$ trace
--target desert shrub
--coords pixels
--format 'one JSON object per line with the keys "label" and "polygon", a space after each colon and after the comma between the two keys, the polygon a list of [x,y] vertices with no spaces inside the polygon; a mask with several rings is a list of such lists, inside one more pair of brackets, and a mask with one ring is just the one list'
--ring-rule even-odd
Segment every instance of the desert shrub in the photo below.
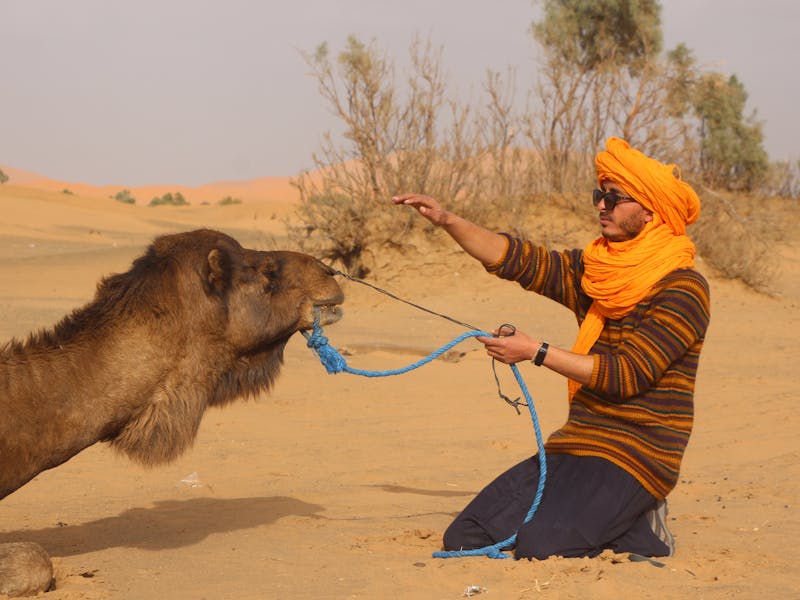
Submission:
{"label": "desert shrub", "polygon": [[362,210],[360,204],[344,194],[330,193],[309,195],[297,210],[303,225],[292,229],[293,237],[303,250],[311,246],[317,246],[319,257],[341,265],[350,273],[358,277],[364,277],[369,270],[364,263],[363,253],[371,246],[376,234],[369,211]]}
{"label": "desert shrub", "polygon": [[485,87],[490,99],[480,111],[446,96],[439,52],[416,39],[410,49],[410,68],[401,82],[396,80],[394,63],[374,45],[365,45],[352,36],[334,64],[324,44],[305,58],[329,109],[344,125],[344,143],[334,139],[330,132],[325,133],[321,150],[313,155],[316,172],[302,174],[293,182],[302,197],[294,222],[286,222],[289,235],[303,250],[324,258],[341,261],[354,274],[369,272],[370,255],[381,247],[402,247],[413,230],[430,231],[430,226],[411,211],[394,210],[389,202],[392,195],[405,192],[419,192],[438,198],[447,206],[470,220],[507,227],[517,223],[535,188],[536,178],[529,167],[536,162],[532,153],[513,148],[512,79],[491,73]]}
{"label": "desert shrub", "polygon": [[217,202],[217,205],[222,206],[226,206],[230,205],[241,204],[243,200],[230,196],[226,196]]}
{"label": "desert shrub", "polygon": [[776,263],[769,244],[781,236],[778,228],[764,220],[752,215],[745,216],[736,209],[736,205],[756,204],[751,199],[738,194],[736,204],[721,193],[699,185],[697,190],[701,198],[702,208],[700,219],[688,231],[695,243],[699,254],[723,276],[740,280],[757,290],[768,293],[772,292],[772,284],[776,271]]}
{"label": "desert shrub", "polygon": [[62,191],[62,194],[67,195],[74,195],[72,191],[66,188],[65,187]]}
{"label": "desert shrub", "polygon": [[128,189],[125,189],[118,192],[114,195],[114,199],[119,202],[127,204],[135,204],[136,200]]}
{"label": "desert shrub", "polygon": [[791,198],[795,199],[800,198],[800,160],[785,160],[775,162],[770,164],[765,180],[760,187],[760,191],[766,195],[771,196],[779,196],[785,198]]}
{"label": "desert shrub", "polygon": [[8,175],[1,169],[0,170],[0,185],[6,183],[9,179]]}
{"label": "desert shrub", "polygon": [[153,207],[165,205],[178,206],[183,206],[189,204],[180,192],[176,192],[175,194],[167,193],[162,196],[156,196],[150,201],[149,206]]}

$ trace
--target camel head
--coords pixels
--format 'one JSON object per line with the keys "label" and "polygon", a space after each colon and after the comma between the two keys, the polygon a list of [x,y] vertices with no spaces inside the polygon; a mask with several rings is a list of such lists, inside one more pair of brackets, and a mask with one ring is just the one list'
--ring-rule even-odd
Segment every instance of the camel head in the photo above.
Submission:
{"label": "camel head", "polygon": [[207,260],[207,279],[209,289],[225,298],[228,315],[228,338],[238,348],[256,348],[287,337],[300,330],[310,329],[316,318],[322,326],[333,323],[341,319],[341,310],[338,305],[343,301],[343,294],[330,269],[311,256],[291,251],[262,251],[244,250],[237,252],[219,248],[215,248],[209,252]]}
{"label": "camel head", "polygon": [[[188,310],[200,314],[208,311],[214,317],[201,319],[206,334],[213,330],[241,354],[257,352],[278,341],[285,340],[297,331],[310,328],[316,316],[322,325],[334,323],[341,318],[342,290],[334,278],[332,270],[310,255],[289,251],[260,251],[243,248],[236,240],[220,232],[207,229],[157,237],[149,254],[178,269],[176,278],[180,293],[190,300]],[[202,287],[202,294],[198,294],[198,286]]]}

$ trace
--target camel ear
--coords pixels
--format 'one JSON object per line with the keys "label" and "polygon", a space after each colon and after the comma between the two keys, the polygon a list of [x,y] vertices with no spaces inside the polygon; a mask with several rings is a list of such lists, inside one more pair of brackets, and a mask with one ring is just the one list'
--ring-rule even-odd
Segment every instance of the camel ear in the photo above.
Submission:
{"label": "camel ear", "polygon": [[205,285],[207,293],[212,293],[221,294],[228,285],[230,278],[230,258],[225,252],[216,248],[210,251],[207,258]]}

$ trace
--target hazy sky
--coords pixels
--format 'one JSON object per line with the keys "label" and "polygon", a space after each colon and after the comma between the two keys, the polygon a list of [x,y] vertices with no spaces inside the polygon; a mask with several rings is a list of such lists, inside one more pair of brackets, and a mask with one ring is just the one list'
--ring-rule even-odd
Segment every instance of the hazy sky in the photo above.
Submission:
{"label": "hazy sky", "polygon": [[[526,89],[536,72],[536,47],[527,30],[537,13],[532,0],[216,0],[0,0],[0,163],[67,181],[118,185],[173,184],[195,185],[222,180],[291,175],[312,166],[311,153],[318,148],[322,132],[338,127],[322,101],[299,53],[326,41],[336,53],[351,33],[366,41],[373,39],[399,62],[405,60],[411,40],[417,32],[443,48],[443,63],[451,91],[478,92],[488,68],[517,67],[519,88]],[[800,25],[799,0],[662,0],[662,24],[667,49],[683,41],[703,65],[739,77],[749,94],[748,106],[765,122],[766,148],[772,159],[800,159],[800,120],[795,112],[800,95],[796,33]]]}

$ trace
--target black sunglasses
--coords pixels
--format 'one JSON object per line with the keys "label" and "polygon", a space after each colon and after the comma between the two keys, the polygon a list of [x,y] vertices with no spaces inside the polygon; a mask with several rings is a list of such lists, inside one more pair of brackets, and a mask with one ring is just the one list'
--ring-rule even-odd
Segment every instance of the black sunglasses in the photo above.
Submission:
{"label": "black sunglasses", "polygon": [[612,211],[618,203],[629,202],[636,202],[635,199],[627,196],[623,196],[614,191],[605,192],[599,189],[594,189],[592,196],[592,201],[594,206],[598,206],[601,200],[603,200],[606,210]]}

